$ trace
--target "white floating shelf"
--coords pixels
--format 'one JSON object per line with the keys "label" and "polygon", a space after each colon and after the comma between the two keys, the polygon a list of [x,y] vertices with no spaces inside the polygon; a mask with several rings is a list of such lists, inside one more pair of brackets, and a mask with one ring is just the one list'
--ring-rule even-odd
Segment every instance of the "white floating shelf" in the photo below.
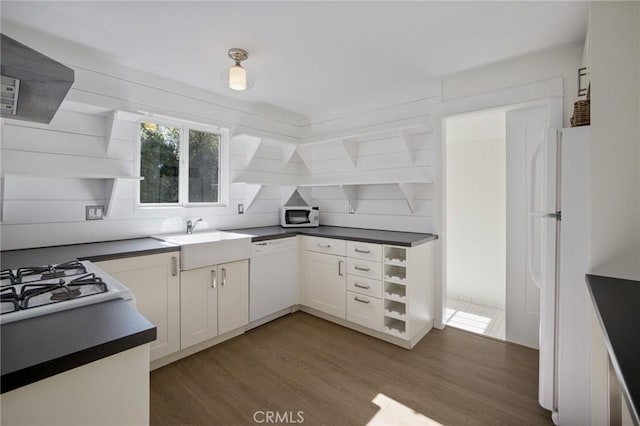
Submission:
{"label": "white floating shelf", "polygon": [[[112,175],[75,174],[71,173],[51,174],[43,174],[28,172],[20,172],[16,173],[10,172],[5,172],[4,175],[5,180],[4,184],[7,185],[7,178],[16,177],[17,178],[24,177],[31,178],[54,179],[74,179],[97,180],[105,180],[107,184],[106,197],[107,202],[105,206],[104,216],[108,217],[112,208],[116,197],[117,189],[121,180],[130,180],[140,181],[145,178],[138,176],[132,176],[120,175],[116,176]],[[3,197],[6,192],[7,191],[3,191]]]}

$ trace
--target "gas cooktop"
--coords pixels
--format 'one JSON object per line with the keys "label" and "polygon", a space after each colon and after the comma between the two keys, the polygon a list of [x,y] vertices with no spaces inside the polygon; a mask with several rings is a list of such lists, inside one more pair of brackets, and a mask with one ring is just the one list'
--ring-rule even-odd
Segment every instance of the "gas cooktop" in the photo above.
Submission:
{"label": "gas cooktop", "polygon": [[132,300],[133,296],[126,287],[88,261],[73,260],[69,262],[59,264],[33,267],[22,267],[15,270],[7,269],[0,271],[0,298],[1,304],[0,323],[5,323],[101,302],[118,298]]}

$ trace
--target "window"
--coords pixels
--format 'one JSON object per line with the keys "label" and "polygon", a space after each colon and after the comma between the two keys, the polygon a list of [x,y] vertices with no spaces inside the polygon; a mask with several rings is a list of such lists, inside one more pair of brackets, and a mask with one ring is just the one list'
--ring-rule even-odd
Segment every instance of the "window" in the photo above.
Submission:
{"label": "window", "polygon": [[145,206],[176,206],[194,204],[218,204],[222,202],[221,196],[223,192],[221,165],[223,138],[222,132],[217,129],[206,129],[200,126],[195,127],[148,121],[142,121],[140,125],[140,153],[139,162],[141,179],[139,189],[139,204]]}

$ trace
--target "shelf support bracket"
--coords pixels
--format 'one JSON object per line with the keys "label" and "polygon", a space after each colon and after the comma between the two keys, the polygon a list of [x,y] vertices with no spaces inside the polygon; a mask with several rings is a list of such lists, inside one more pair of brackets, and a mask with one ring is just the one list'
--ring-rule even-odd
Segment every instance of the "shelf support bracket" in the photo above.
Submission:
{"label": "shelf support bracket", "polygon": [[244,212],[248,212],[251,207],[254,203],[262,189],[264,185],[259,185],[245,184],[245,201]]}
{"label": "shelf support bracket", "polygon": [[357,211],[357,202],[358,198],[359,186],[357,185],[340,185],[340,188],[345,196],[349,203],[350,207],[354,212]]}
{"label": "shelf support bracket", "polygon": [[404,196],[411,213],[415,212],[414,183],[398,183],[398,187]]}
{"label": "shelf support bracket", "polygon": [[355,167],[357,166],[358,146],[358,141],[352,140],[345,138],[341,138],[340,142],[344,150],[351,161],[352,165]]}
{"label": "shelf support bracket", "polygon": [[107,180],[106,184],[107,186],[106,194],[107,198],[107,204],[105,207],[104,216],[107,217],[110,215],[113,206],[115,202],[116,197],[117,189],[119,185],[119,180],[121,179],[116,178],[112,178]]}
{"label": "shelf support bracket", "polygon": [[312,172],[313,150],[313,146],[309,145],[299,145],[296,147],[296,151],[304,163],[306,167],[310,173]]}

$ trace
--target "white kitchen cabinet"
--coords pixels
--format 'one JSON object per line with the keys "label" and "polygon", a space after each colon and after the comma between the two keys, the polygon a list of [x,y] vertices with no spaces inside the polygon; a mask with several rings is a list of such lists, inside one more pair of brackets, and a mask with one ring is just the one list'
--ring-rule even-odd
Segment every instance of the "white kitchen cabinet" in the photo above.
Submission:
{"label": "white kitchen cabinet", "polygon": [[248,324],[248,261],[246,260],[219,265],[218,270],[220,277],[218,292],[218,333],[222,334]]}
{"label": "white kitchen cabinet", "polygon": [[181,333],[181,349],[185,348],[217,336],[218,332],[218,266],[214,266],[185,271],[181,272],[180,306],[181,310],[180,321]]}
{"label": "white kitchen cabinet", "polygon": [[[404,347],[411,348],[432,328],[435,312],[435,242],[431,241],[410,247],[368,243],[338,241],[305,236],[304,273],[301,295],[302,310]],[[336,252],[347,254],[343,256],[331,254]]]}
{"label": "white kitchen cabinet", "polygon": [[382,331],[383,327],[383,308],[382,301],[380,298],[365,296],[360,294],[347,291],[347,304],[346,309],[347,313],[346,318],[349,321],[377,331]]}
{"label": "white kitchen cabinet", "polygon": [[248,324],[248,260],[233,262],[185,271],[181,272],[181,300],[180,304],[181,350]]}
{"label": "white kitchen cabinet", "polygon": [[99,262],[94,262],[98,267],[118,280],[132,291],[136,299],[136,309],[157,327],[157,339],[150,344],[150,357],[151,361],[155,360],[180,350],[180,289],[179,264],[179,252],[157,254],[125,258]]}
{"label": "white kitchen cabinet", "polygon": [[346,277],[346,266],[345,257],[322,253],[306,251],[304,256],[305,266],[305,276],[304,283],[301,294],[301,304],[308,306],[322,312],[344,319],[346,318],[345,305]]}

